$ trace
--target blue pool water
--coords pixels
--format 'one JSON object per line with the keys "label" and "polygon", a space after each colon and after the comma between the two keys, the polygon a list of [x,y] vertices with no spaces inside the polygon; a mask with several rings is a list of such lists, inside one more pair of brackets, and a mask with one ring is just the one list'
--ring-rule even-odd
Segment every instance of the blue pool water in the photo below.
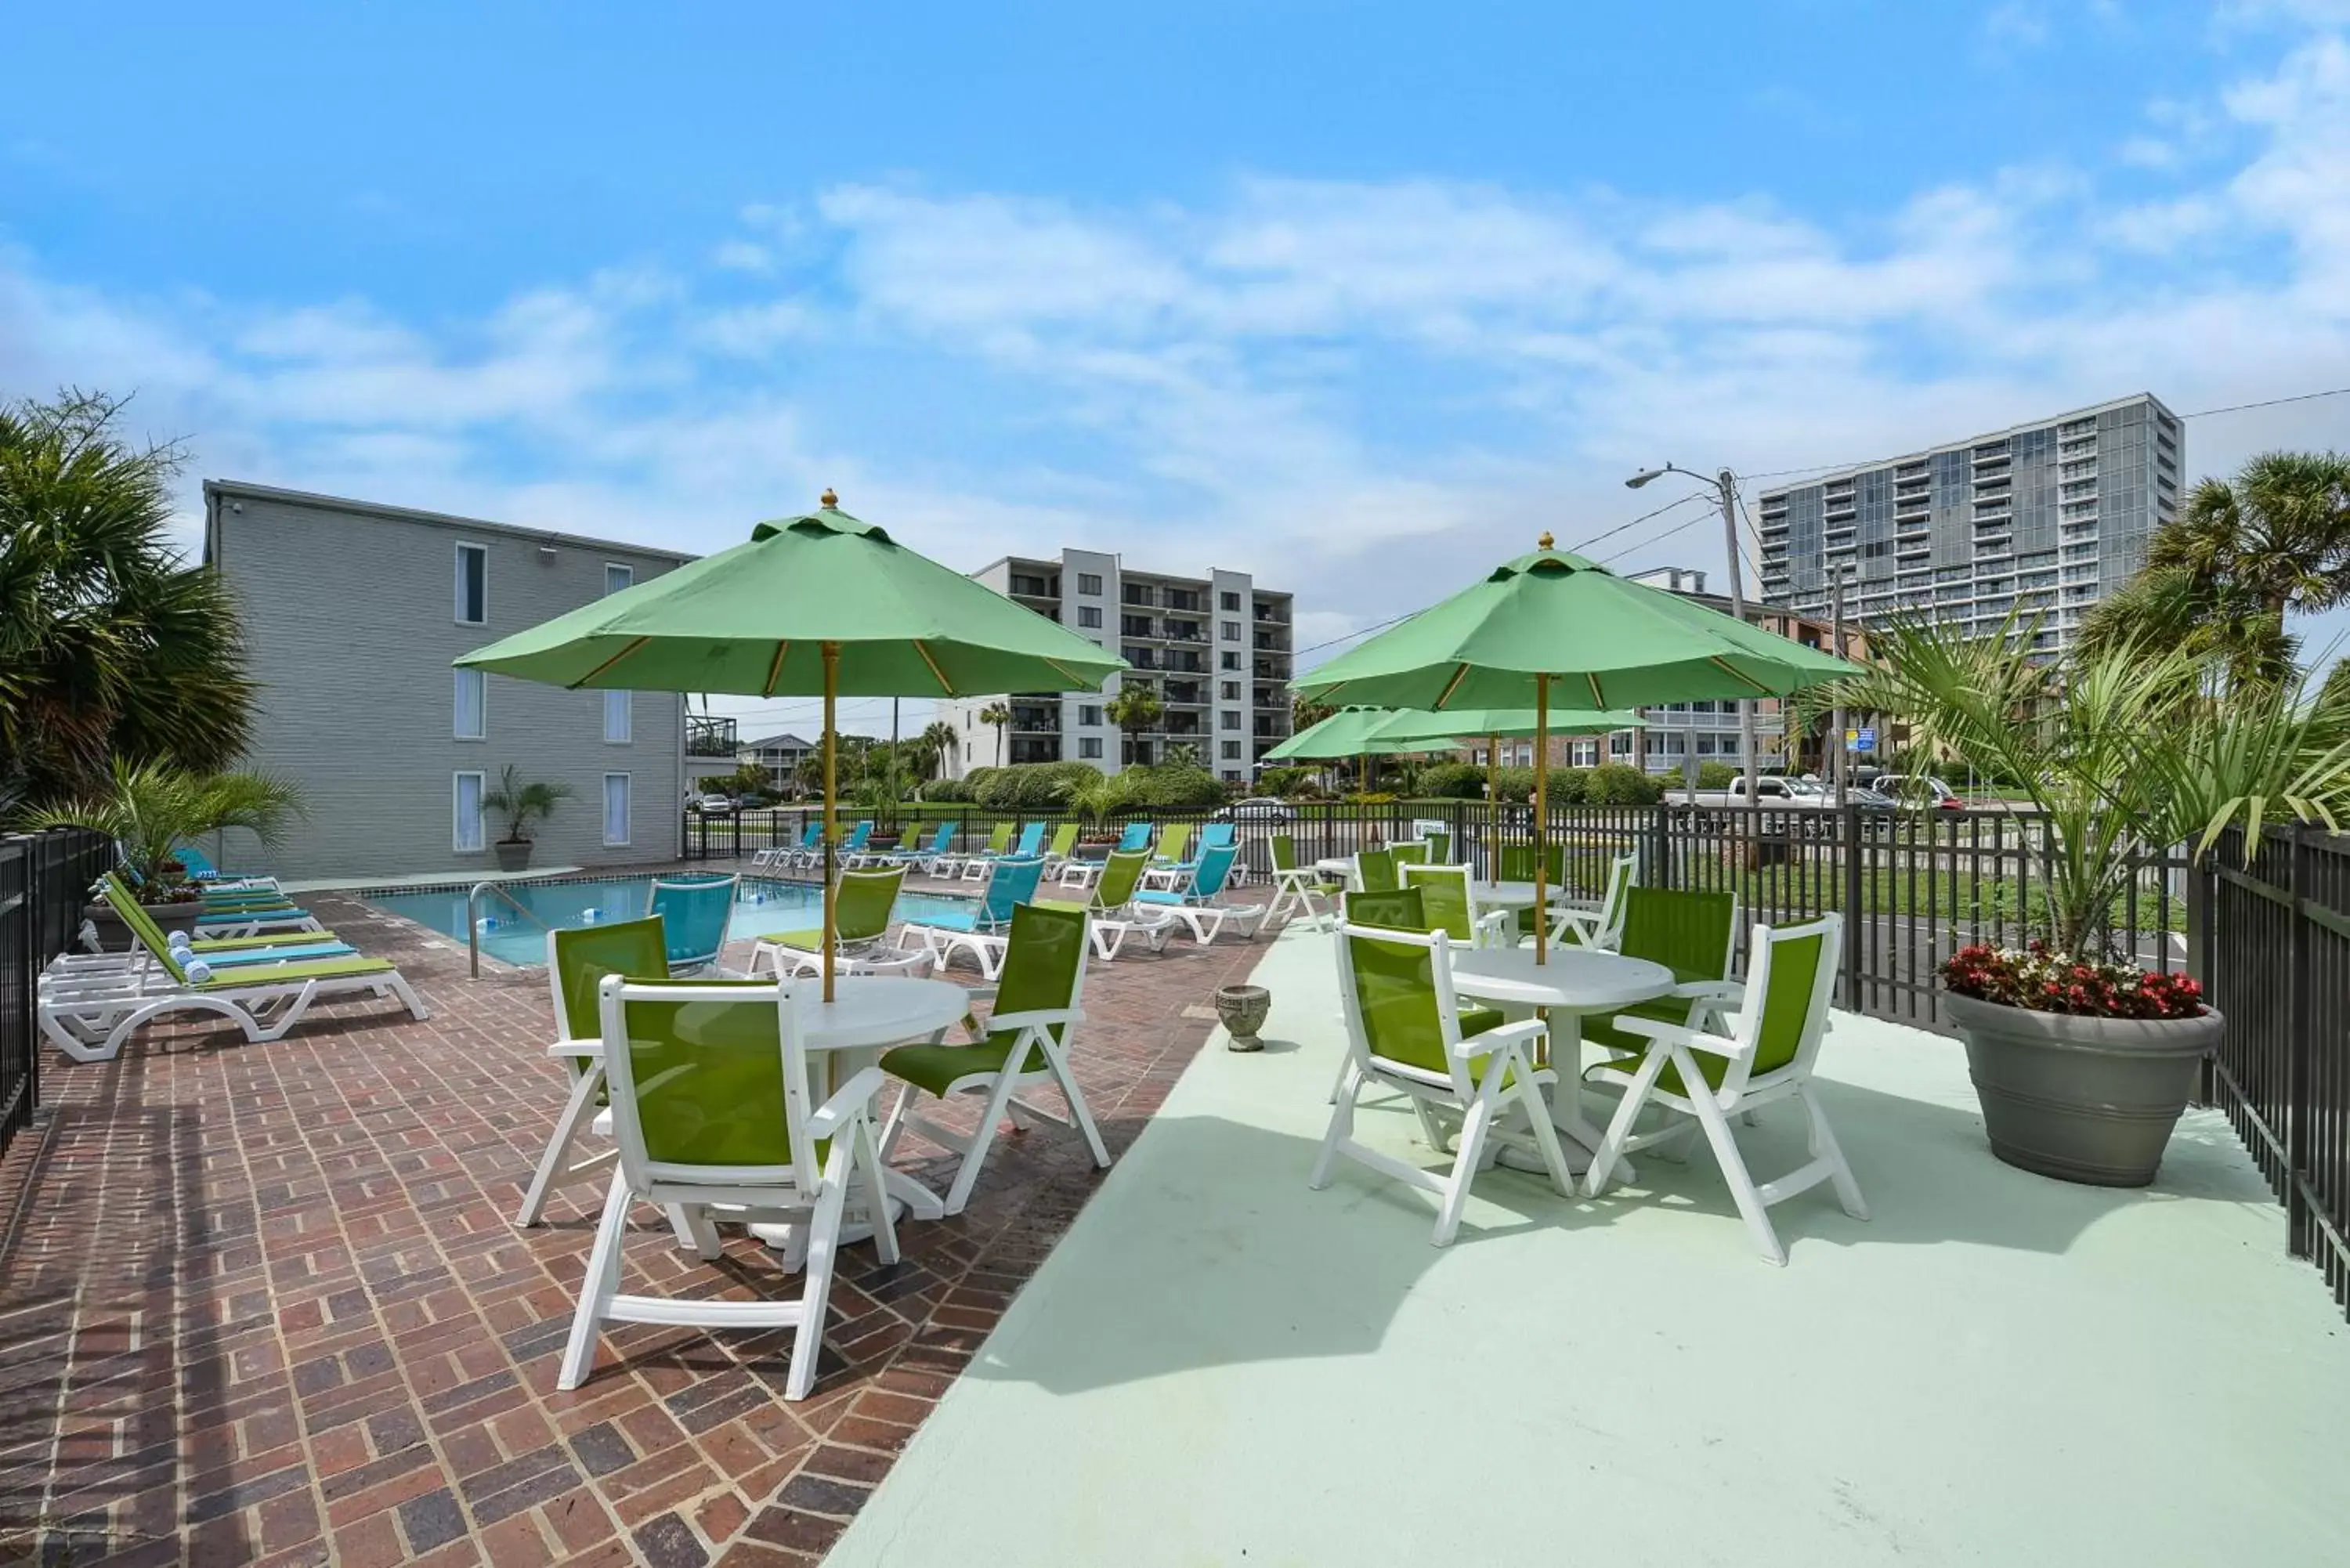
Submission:
{"label": "blue pool water", "polygon": [[[569,929],[590,923],[588,912],[595,909],[597,921],[639,918],[646,910],[652,877],[637,877],[584,881],[501,884],[540,924],[521,916],[496,896],[484,895],[481,907],[492,924],[483,931],[483,952],[512,965],[546,963],[546,928]],[[815,927],[821,921],[821,889],[808,883],[745,878],[739,883],[729,938],[741,939]],[[467,891],[457,889],[408,892],[390,889],[364,895],[369,903],[463,942],[466,937]],[[941,916],[960,924],[976,900],[927,894],[901,893],[893,912],[897,920],[919,920]]]}

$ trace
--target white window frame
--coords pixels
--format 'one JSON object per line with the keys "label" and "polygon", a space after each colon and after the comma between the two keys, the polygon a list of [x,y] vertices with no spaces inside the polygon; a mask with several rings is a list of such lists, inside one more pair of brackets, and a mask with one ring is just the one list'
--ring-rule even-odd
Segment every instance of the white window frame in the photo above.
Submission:
{"label": "white window frame", "polygon": [[[486,740],[487,721],[486,705],[486,673],[481,670],[461,669],[453,671],[452,701],[452,740],[464,742],[481,742]],[[470,733],[462,729],[462,721],[464,714],[464,690],[470,682],[476,692],[474,714],[478,728]]]}
{"label": "white window frame", "polygon": [[[488,579],[489,548],[484,543],[458,541],[454,544],[452,591],[452,615],[455,624],[469,626],[486,626],[489,620],[488,612],[489,589]],[[463,564],[468,552],[477,554],[481,560],[481,617],[470,619],[464,613],[464,577]]]}
{"label": "white window frame", "polygon": [[[458,770],[452,775],[452,852],[460,854],[481,854],[487,852],[486,809],[484,799],[486,794],[486,773],[480,770]],[[477,842],[468,846],[464,841],[466,826],[463,804],[463,781],[470,778],[475,782],[476,800],[473,824]]]}
{"label": "white window frame", "polygon": [[1100,760],[1103,755],[1103,742],[1099,737],[1087,736],[1079,739],[1079,757],[1083,760]]}
{"label": "white window frame", "polygon": [[[604,774],[599,805],[602,825],[603,843],[606,847],[628,847],[630,844],[631,825],[629,819],[633,815],[633,793],[632,774],[626,772],[608,772]],[[623,781],[627,809],[623,815],[622,827],[623,836],[615,840],[611,836],[611,784],[615,779]]]}
{"label": "white window frame", "polygon": [[[633,743],[633,727],[632,722],[633,691],[608,689],[602,691],[602,717],[603,737],[605,743],[614,745],[629,745]],[[614,733],[614,720],[617,715],[620,721],[618,734]]]}
{"label": "white window frame", "polygon": [[[605,597],[622,591],[634,586],[634,573],[632,566],[621,563],[605,562]],[[619,574],[619,579],[616,586],[614,574]]]}

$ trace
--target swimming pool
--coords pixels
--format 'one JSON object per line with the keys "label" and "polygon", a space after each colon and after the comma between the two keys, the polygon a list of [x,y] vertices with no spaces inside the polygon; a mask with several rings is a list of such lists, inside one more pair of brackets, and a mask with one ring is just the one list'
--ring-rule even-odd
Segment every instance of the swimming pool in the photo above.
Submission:
{"label": "swimming pool", "polygon": [[[588,911],[595,910],[597,922],[638,918],[645,911],[653,877],[646,876],[577,881],[513,882],[500,884],[537,922],[516,914],[503,899],[485,894],[481,908],[491,923],[482,933],[482,951],[511,965],[546,963],[546,928],[569,929],[591,923]],[[812,883],[744,877],[738,885],[729,939],[742,939],[814,927],[821,921],[821,890]],[[467,888],[418,890],[383,890],[361,895],[369,903],[463,942],[466,937]],[[893,919],[919,920],[942,915],[960,924],[975,900],[931,894],[900,893]]]}

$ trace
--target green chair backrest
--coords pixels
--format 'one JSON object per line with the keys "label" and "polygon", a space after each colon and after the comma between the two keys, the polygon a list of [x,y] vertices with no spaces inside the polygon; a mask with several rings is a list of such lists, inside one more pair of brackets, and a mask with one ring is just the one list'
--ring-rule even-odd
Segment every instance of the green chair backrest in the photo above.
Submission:
{"label": "green chair backrest", "polygon": [[657,914],[631,920],[549,931],[548,968],[557,1027],[564,1038],[595,1038],[601,1028],[599,990],[604,977],[613,974],[646,981],[664,981],[668,975],[666,932],[662,918]]}
{"label": "green chair backrest", "polygon": [[1293,836],[1286,834],[1271,835],[1269,850],[1272,867],[1277,871],[1297,870],[1298,865]]}
{"label": "green chair backrest", "polygon": [[[1534,846],[1529,845],[1505,845],[1502,850],[1502,880],[1530,881],[1534,880],[1536,860]],[[1551,844],[1544,846],[1547,852],[1546,881],[1549,886],[1565,887],[1565,844]]]}
{"label": "green chair backrest", "polygon": [[1370,891],[1349,891],[1343,895],[1343,912],[1346,923],[1374,927],[1422,933],[1428,929],[1423,890],[1416,887]]}
{"label": "green chair backrest", "polygon": [[803,1181],[813,1180],[815,1166],[804,1132],[808,1108],[805,1054],[787,1014],[796,1005],[786,990],[773,981],[715,981],[639,983],[609,980],[600,992],[608,1083],[623,1162],[631,1163],[632,1145],[672,1178],[690,1179],[695,1167],[794,1168]]}
{"label": "green chair backrest", "polygon": [[1161,835],[1157,852],[1160,857],[1171,861],[1180,861],[1189,844],[1192,830],[1191,824],[1177,823],[1168,826]]}
{"label": "green chair backrest", "polygon": [[1060,824],[1055,830],[1046,853],[1049,857],[1065,860],[1073,853],[1079,832],[1079,826],[1074,822]]}
{"label": "green chair backrest", "polygon": [[1396,865],[1399,867],[1407,865],[1429,863],[1430,846],[1424,840],[1402,841],[1391,846],[1389,851]]}
{"label": "green chair backrest", "polygon": [[1096,885],[1091,907],[1099,912],[1118,909],[1132,900],[1143,873],[1149,867],[1151,853],[1147,849],[1130,851],[1114,851],[1107,857],[1104,869]]}
{"label": "green chair backrest", "polygon": [[1760,969],[1750,983],[1762,991],[1762,1012],[1756,1030],[1750,1075],[1758,1076],[1788,1065],[1802,1053],[1807,1033],[1814,1033],[1814,1005],[1825,1014],[1831,991],[1819,985],[1824,963],[1833,969],[1837,955],[1830,949],[1831,923],[1803,928],[1784,934],[1770,930],[1751,967]]}
{"label": "green chair backrest", "polygon": [[1015,828],[1013,823],[1004,821],[996,823],[992,829],[985,848],[985,853],[993,856],[1000,856],[1009,849]]}
{"label": "green chair backrest", "polygon": [[1422,842],[1427,846],[1429,864],[1450,864],[1451,859],[1451,839],[1449,832],[1436,831],[1423,834]]}
{"label": "green chair backrest", "polygon": [[892,909],[905,874],[903,866],[877,869],[847,871],[841,874],[836,902],[836,924],[837,938],[842,941],[875,940],[886,934]]}
{"label": "green chair backrest", "polygon": [[[1003,1015],[1032,1010],[1064,1009],[1074,1006],[1081,981],[1087,947],[1087,914],[1082,910],[1024,905],[1014,909],[993,1012]],[[1056,1044],[1064,1038],[1064,1025],[1054,1024],[1048,1030]]]}
{"label": "green chair backrest", "polygon": [[1631,887],[1624,889],[1624,918],[1618,950],[1623,956],[1651,961],[1670,969],[1679,982],[1728,979],[1740,902],[1732,892],[1696,892]]}
{"label": "green chair backrest", "polygon": [[1422,895],[1428,929],[1442,929],[1451,939],[1463,942],[1473,939],[1474,929],[1466,867],[1407,865],[1400,869],[1404,885]]}
{"label": "green chair backrest", "polygon": [[120,877],[109,870],[103,878],[104,897],[132,934],[179,983],[187,983],[187,975],[170,950],[167,937],[133,896]]}
{"label": "green chair backrest", "polygon": [[1357,855],[1357,875],[1362,890],[1370,892],[1394,890],[1399,885],[1395,858],[1391,850],[1373,847],[1361,849]]}
{"label": "green chair backrest", "polygon": [[1434,955],[1430,947],[1419,943],[1386,940],[1350,930],[1344,937],[1348,976],[1366,1047],[1371,1056],[1438,1075],[1451,1075],[1440,1003],[1433,975]]}

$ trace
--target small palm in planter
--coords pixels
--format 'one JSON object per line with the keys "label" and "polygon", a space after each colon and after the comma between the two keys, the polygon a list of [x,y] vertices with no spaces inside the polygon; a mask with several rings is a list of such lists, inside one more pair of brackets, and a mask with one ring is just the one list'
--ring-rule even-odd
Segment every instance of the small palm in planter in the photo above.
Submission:
{"label": "small palm in planter", "polygon": [[2151,1182],[2205,1054],[2218,1044],[2225,1023],[2192,982],[2141,971],[2113,918],[2150,859],[2180,844],[2199,862],[2229,826],[2242,826],[2251,848],[2266,819],[2334,824],[2350,811],[2350,699],[2320,695],[2303,682],[2263,683],[2233,677],[2207,653],[2124,639],[2048,665],[2027,657],[2033,628],[2011,618],[1999,636],[1972,641],[1949,628],[1899,623],[1872,637],[1877,667],[1825,699],[1906,722],[1918,744],[2014,781],[2038,812],[2018,825],[2043,872],[2026,920],[2044,936],[2019,952],[1966,947],[1944,966],[1945,1009],[1963,1037],[1993,1154],[2010,1164],[2069,1180],[2120,1187]]}
{"label": "small palm in planter", "polygon": [[498,788],[483,796],[484,805],[505,815],[507,831],[492,846],[500,870],[518,871],[527,867],[535,846],[530,829],[537,823],[549,818],[559,803],[572,795],[569,786],[559,783],[524,780],[516,764],[507,763],[503,770]]}
{"label": "small palm in planter", "polygon": [[[177,846],[224,828],[246,828],[268,849],[279,846],[286,824],[306,813],[302,797],[294,784],[257,773],[196,774],[160,762],[133,766],[117,758],[106,791],[34,810],[21,819],[28,831],[81,826],[117,840],[124,866],[148,914],[164,929],[192,929],[203,910],[202,888],[187,880]],[[103,942],[112,945],[130,939],[109,904],[100,899],[87,909]]]}

